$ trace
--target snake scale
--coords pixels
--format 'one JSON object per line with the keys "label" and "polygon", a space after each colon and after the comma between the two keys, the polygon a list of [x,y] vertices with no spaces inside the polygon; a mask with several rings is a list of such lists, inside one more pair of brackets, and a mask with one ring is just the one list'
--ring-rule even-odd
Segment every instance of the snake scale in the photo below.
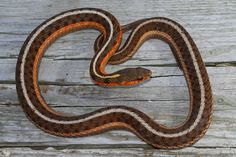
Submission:
{"label": "snake scale", "polygon": [[[213,100],[210,83],[206,69],[199,52],[193,40],[185,29],[181,25],[174,21],[163,17],[158,17],[143,19],[121,27],[116,18],[108,12],[100,9],[92,8],[81,8],[67,11],[54,16],[42,23],[28,36],[21,49],[16,68],[16,83],[17,91],[20,103],[24,111],[30,120],[38,127],[48,133],[55,135],[67,137],[92,135],[113,129],[123,129],[131,131],[147,143],[157,148],[171,149],[185,147],[193,144],[201,138],[207,130],[211,122],[213,107]],[[95,54],[90,65],[90,74],[92,79],[96,84],[104,86],[125,86],[134,85],[151,78],[151,71],[140,67],[123,69],[112,73],[108,73],[104,70],[107,64],[120,64],[131,58],[142,44],[148,39],[155,38],[162,40],[169,44],[179,66],[183,71],[188,87],[190,99],[190,107],[187,119],[180,125],[176,127],[167,127],[156,122],[144,113],[134,108],[123,106],[111,106],[88,113],[82,115],[72,116],[65,115],[54,110],[47,104],[41,94],[38,82],[38,70],[41,59],[47,48],[58,38],[71,32],[82,30],[83,29],[96,29],[102,33],[96,40],[94,46]],[[122,39],[122,33],[131,30],[131,31],[124,45],[120,47]]]}

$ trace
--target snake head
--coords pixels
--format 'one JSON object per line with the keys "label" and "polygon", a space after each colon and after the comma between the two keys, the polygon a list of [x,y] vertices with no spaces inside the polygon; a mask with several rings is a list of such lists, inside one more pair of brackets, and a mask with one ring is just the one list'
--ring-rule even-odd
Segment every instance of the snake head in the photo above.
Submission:
{"label": "snake head", "polygon": [[120,70],[115,73],[118,73],[120,76],[116,79],[118,80],[116,80],[118,84],[122,86],[135,85],[150,79],[152,72],[150,70],[143,68],[140,67],[136,68],[128,68]]}

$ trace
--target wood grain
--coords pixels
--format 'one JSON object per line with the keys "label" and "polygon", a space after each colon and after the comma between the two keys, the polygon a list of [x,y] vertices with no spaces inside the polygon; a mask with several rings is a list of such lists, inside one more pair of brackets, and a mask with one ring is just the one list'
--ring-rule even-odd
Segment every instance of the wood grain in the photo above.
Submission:
{"label": "wood grain", "polygon": [[119,149],[121,148],[109,149],[78,149],[70,150],[72,149],[57,150],[50,147],[42,151],[40,150],[33,150],[29,148],[0,149],[0,155],[7,156],[16,157],[42,157],[40,156],[49,157],[54,157],[58,156],[69,157],[78,157],[76,156],[89,157],[91,156],[96,157],[118,157],[122,156],[129,157],[149,157],[156,156],[167,157],[165,156],[171,157],[182,156],[186,157],[205,156],[215,156],[230,157],[234,156],[236,152],[235,148],[217,148],[212,151],[212,149],[206,148],[205,149],[201,148],[188,148],[180,150],[170,150],[172,151],[160,150],[156,151],[155,149],[132,148],[125,148]]}
{"label": "wood grain", "polygon": [[[119,156],[218,156],[234,156],[236,152],[236,102],[236,24],[236,2],[232,0],[221,1],[217,0],[198,1],[192,0],[140,1],[142,0],[118,1],[112,0],[108,1],[100,0],[96,1],[74,0],[67,1],[57,0],[48,1],[25,0],[21,1],[15,0],[1,0],[0,6],[0,126],[0,150],[0,156]],[[145,17],[162,16],[170,18],[182,24],[192,36],[198,47],[206,64],[212,86],[216,104],[212,124],[206,135],[201,140],[191,147],[179,150],[167,151],[153,149],[129,132],[121,131],[113,131],[94,136],[79,138],[62,138],[49,135],[36,128],[26,117],[18,103],[15,87],[15,65],[19,51],[28,34],[38,25],[48,18],[62,11],[80,7],[98,7],[109,11],[116,16],[123,25]],[[92,30],[80,31],[61,38],[49,48],[43,59],[40,69],[39,78],[42,92],[48,102],[55,110],[71,114],[83,114],[108,105],[125,105],[138,108],[146,113],[159,122],[168,126],[173,126],[179,124],[185,120],[188,110],[188,92],[182,72],[178,68],[168,45],[158,40],[150,40],[142,46],[132,60],[120,65],[107,67],[107,71],[115,71],[124,67],[135,67],[140,66],[153,70],[153,76],[151,80],[139,86],[128,88],[102,88],[94,85],[89,76],[88,69],[90,61],[93,55],[93,43],[99,33]]]}

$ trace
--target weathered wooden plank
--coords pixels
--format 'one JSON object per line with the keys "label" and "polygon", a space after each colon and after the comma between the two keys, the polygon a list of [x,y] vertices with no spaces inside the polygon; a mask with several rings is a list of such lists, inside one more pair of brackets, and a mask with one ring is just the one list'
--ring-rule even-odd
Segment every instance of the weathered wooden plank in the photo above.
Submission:
{"label": "weathered wooden plank", "polygon": [[[39,74],[39,80],[45,82],[51,82],[65,84],[93,84],[90,78],[89,71],[90,60],[58,60],[48,59],[44,58],[41,64]],[[127,67],[141,67],[149,69],[153,72],[152,77],[156,78],[157,77],[167,77],[163,83],[167,81],[168,85],[171,85],[166,79],[170,76],[182,77],[183,73],[176,65],[170,66],[171,65],[166,65],[150,64],[149,61],[127,61],[125,64],[119,65],[108,66],[107,69],[108,72],[113,72],[120,69]],[[5,74],[0,76],[0,82],[8,81],[13,82],[15,78],[16,59],[0,59],[0,70]],[[223,74],[227,74],[227,73],[231,74],[231,71],[234,71],[235,67],[230,65],[226,72],[224,66],[228,66],[227,64],[223,64],[216,66],[215,70],[222,76],[220,77],[212,77],[212,79],[226,79]],[[211,67],[210,65],[209,70],[215,67],[215,66]],[[172,84],[173,86],[175,83],[173,80]]]}
{"label": "weathered wooden plank", "polygon": [[[2,0],[0,7],[0,48],[0,57],[4,58],[15,57],[18,55],[20,47],[28,34],[39,24],[44,20],[55,14],[68,9],[79,7],[98,7],[110,11],[124,24],[128,23],[141,18],[156,16],[163,16],[171,18],[181,23],[190,33],[196,42],[206,62],[233,62],[236,60],[235,55],[236,17],[235,12],[236,5],[235,1],[216,1],[210,0],[202,2],[196,2],[193,0],[187,2],[183,1],[179,2],[170,0],[166,1],[147,1],[147,2],[136,0],[121,2],[117,2],[114,0],[104,3],[104,1],[70,1],[70,3],[60,3],[53,1],[44,0],[40,1],[20,1],[14,0],[10,1]],[[87,33],[76,33],[60,40],[48,55],[46,56],[58,58],[70,58],[77,59],[91,57],[93,41],[98,34],[93,31],[84,31]],[[144,44],[147,46],[140,49],[134,59],[151,60],[158,60],[162,60],[159,64],[169,63],[173,63],[172,55],[165,52],[169,50],[168,46],[162,42],[157,42],[154,40]],[[37,6],[37,10],[33,7],[31,6]],[[15,4],[21,7],[16,7]],[[122,5],[123,2],[125,6]]]}
{"label": "weathered wooden plank", "polygon": [[[45,83],[42,87],[43,95],[44,93],[52,105],[56,103],[63,104],[74,104],[78,103],[78,98],[88,101],[101,100],[129,101],[135,100],[140,101],[153,101],[158,100],[177,101],[184,101],[188,100],[187,87],[182,73],[177,67],[145,67],[153,71],[153,77],[150,81],[135,87],[125,88],[104,88],[94,85],[90,78],[88,71],[84,72],[80,70],[81,63],[77,62],[73,64],[68,61],[64,61],[55,64],[52,62],[47,62],[42,69],[39,76],[40,82]],[[235,75],[236,67],[207,67],[213,88],[214,95],[220,95],[225,97],[234,98],[235,90]],[[1,87],[1,99],[2,103],[17,103],[17,102],[14,84],[10,86],[2,84]],[[14,73],[15,69],[7,64],[10,62],[3,64],[0,68],[3,67],[9,68],[9,72],[5,75],[0,76],[1,83],[10,83],[4,81],[14,81],[15,74]],[[86,104],[89,106],[90,102]]]}
{"label": "weathered wooden plank", "polygon": [[[86,146],[86,148],[91,147],[97,148],[104,147],[116,147],[114,146],[123,147],[147,147],[147,145],[140,140],[134,135],[128,132],[122,131],[112,131],[98,135],[80,138],[66,138],[56,137],[45,133],[36,127],[26,118],[19,105],[12,106],[5,106],[1,105],[1,113],[0,111],[1,119],[1,129],[0,146],[33,146],[37,147],[44,146],[58,146],[71,145],[77,147],[81,147]],[[233,106],[226,101],[225,103],[217,103],[216,106],[211,126],[207,133],[199,142],[194,145],[196,147],[236,147],[236,138],[235,134],[236,120],[234,116],[231,116],[236,114],[235,110],[235,106]],[[165,113],[158,117],[157,121],[164,123],[168,122],[166,118],[173,123],[174,119],[184,119],[185,115],[183,114],[177,114],[180,108],[175,108],[176,112]],[[69,113],[73,110],[72,114],[73,113],[80,114],[88,112],[98,108],[99,107],[72,107],[74,108],[66,107],[55,108],[55,109]],[[145,112],[150,115],[157,115],[158,113],[150,112],[150,109],[142,107]],[[162,111],[165,109],[161,109],[160,105],[156,106]],[[171,105],[168,106],[172,107]]]}
{"label": "weathered wooden plank", "polygon": [[88,157],[112,157],[118,157],[122,156],[129,157],[156,157],[154,156],[164,157],[168,156],[169,157],[183,156],[185,157],[206,156],[231,157],[235,155],[236,151],[236,149],[234,148],[217,148],[212,151],[212,149],[208,148],[209,149],[201,148],[187,148],[179,150],[174,150],[168,151],[164,150],[148,149],[137,148],[109,149],[69,149],[57,150],[52,148],[48,148],[44,150],[35,150],[28,148],[8,148],[6,149],[0,149],[0,156],[7,157],[42,157],[40,156],[49,157],[55,157],[59,156],[68,157],[75,157],[79,156]]}
{"label": "weathered wooden plank", "polygon": [[[56,110],[74,114],[80,114],[89,112],[101,107],[109,105],[125,105],[138,108],[146,113],[159,122],[171,126],[182,123],[186,117],[188,109],[188,100],[186,84],[179,70],[179,76],[171,75],[171,72],[176,74],[176,67],[168,67],[169,70],[162,69],[165,67],[156,67],[155,70],[160,72],[158,77],[154,77],[151,81],[139,86],[131,88],[102,88],[98,86],[90,85],[63,85],[63,83],[58,85],[43,85],[41,88],[46,99]],[[60,138],[49,135],[36,128],[31,122],[27,120],[18,103],[16,96],[15,85],[7,84],[1,84],[0,99],[2,103],[0,111],[0,122],[2,127],[0,131],[3,135],[0,139],[0,145],[15,146],[26,146],[30,145],[38,146],[42,145],[51,146],[57,145],[61,146],[65,144],[68,145],[88,145],[92,143],[101,145],[105,147],[113,147],[113,145],[127,144],[133,146],[139,144],[140,147],[147,146],[131,133],[120,131],[114,131],[95,136],[83,138]],[[202,147],[235,147],[236,143],[235,129],[236,125],[236,121],[235,117],[236,111],[235,99],[236,85],[235,83],[236,67],[208,67],[208,71],[212,82],[212,87],[216,102],[215,110],[213,118],[213,122],[206,136],[198,142],[195,146]],[[168,75],[163,71],[169,71]],[[173,85],[172,81],[175,80]]]}

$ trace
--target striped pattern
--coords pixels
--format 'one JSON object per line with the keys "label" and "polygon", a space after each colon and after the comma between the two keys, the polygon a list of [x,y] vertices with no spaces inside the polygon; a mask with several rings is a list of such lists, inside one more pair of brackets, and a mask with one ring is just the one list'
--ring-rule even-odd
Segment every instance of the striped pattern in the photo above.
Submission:
{"label": "striped pattern", "polygon": [[[210,84],[207,75],[203,78],[207,80],[204,83],[202,75],[207,74],[200,71],[204,68],[204,63],[201,63],[201,59],[197,59],[196,54],[196,49],[193,48],[193,41],[191,41],[187,33],[177,24],[168,19],[162,18],[152,18],[140,23],[132,32],[129,38],[129,40],[121,51],[114,55],[126,52],[123,50],[133,46],[133,51],[139,45],[132,45],[132,41],[135,40],[135,36],[146,27],[150,25],[157,25],[161,24],[170,27],[175,30],[176,33],[171,35],[162,31],[156,31],[156,36],[166,36],[169,38],[169,42],[173,45],[178,45],[172,36],[178,36],[184,43],[187,48],[187,52],[180,52],[180,49],[176,50],[179,59],[188,83],[191,98],[190,103],[192,109],[199,105],[197,109],[197,115],[195,119],[191,119],[192,110],[188,119],[186,120],[190,125],[181,130],[185,125],[183,124],[177,128],[165,128],[165,127],[155,123],[154,121],[150,122],[148,116],[134,109],[122,107],[109,107],[109,108],[96,111],[82,118],[76,118],[78,119],[63,116],[58,114],[59,118],[55,118],[53,112],[47,109],[49,114],[42,113],[38,108],[38,104],[33,103],[29,95],[29,91],[27,89],[26,76],[26,59],[30,52],[30,48],[35,40],[39,37],[41,32],[48,28],[52,24],[60,20],[65,20],[71,16],[78,16],[82,14],[90,17],[96,16],[106,20],[109,25],[106,29],[110,32],[106,42],[95,56],[91,64],[93,73],[100,79],[113,79],[120,76],[119,74],[101,75],[101,72],[97,72],[97,66],[101,61],[98,60],[104,55],[108,58],[112,55],[106,52],[115,38],[114,24],[109,13],[95,9],[81,9],[70,11],[61,14],[49,20],[38,28],[29,38],[24,45],[21,52],[22,58],[19,56],[18,65],[17,74],[21,74],[15,77],[20,80],[17,86],[19,97],[23,103],[25,99],[26,103],[23,104],[23,108],[27,110],[29,109],[40,118],[54,125],[76,125],[78,127],[91,121],[103,121],[107,115],[124,115],[132,118],[142,127],[150,132],[151,137],[148,139],[138,130],[132,127],[132,121],[125,125],[124,126],[131,130],[148,143],[156,147],[165,148],[176,148],[186,146],[195,142],[204,134],[209,125],[211,117],[212,108],[212,102],[210,99],[209,104],[206,104],[206,93],[211,96],[211,91],[208,85],[206,89],[205,83]],[[95,127],[83,130],[91,133],[98,132],[110,127],[115,128],[122,125],[115,125],[115,123],[119,123],[111,119],[109,127],[104,127],[109,124],[109,119],[106,119],[106,122],[102,123]],[[191,81],[191,78],[189,72],[189,68],[183,57],[184,53],[189,53],[190,58],[188,58],[193,66],[193,73],[196,73],[196,79]],[[173,145],[163,144],[162,146],[162,141],[151,141],[155,136],[166,138],[167,141],[172,140],[176,141]],[[50,130],[50,126],[46,127],[41,126],[31,118],[31,114],[27,114],[39,127],[48,132],[53,134],[60,135],[59,133]],[[192,86],[192,81],[197,81],[200,91],[195,93]],[[206,122],[203,118],[204,110],[206,113],[206,105],[208,105],[207,109],[211,109]],[[192,97],[194,97],[194,94],[200,94],[200,100],[195,102]],[[205,127],[198,131],[200,125],[204,125]],[[65,134],[62,136],[68,136],[74,134]],[[203,67],[199,68],[199,62]],[[187,138],[181,141],[179,138],[183,138]],[[32,86],[35,90],[38,87]],[[119,42],[114,44],[119,46]],[[113,49],[118,49],[116,48],[113,44]],[[41,95],[37,95],[36,97],[41,97]],[[145,37],[145,33],[141,35]],[[128,53],[136,53],[131,51]],[[33,71],[37,71],[37,69],[33,69]],[[60,119],[60,116],[65,118]],[[143,40],[139,43],[145,42]],[[199,124],[202,122],[206,124]],[[75,134],[79,136],[79,133]],[[95,131],[88,131],[93,130]]]}

